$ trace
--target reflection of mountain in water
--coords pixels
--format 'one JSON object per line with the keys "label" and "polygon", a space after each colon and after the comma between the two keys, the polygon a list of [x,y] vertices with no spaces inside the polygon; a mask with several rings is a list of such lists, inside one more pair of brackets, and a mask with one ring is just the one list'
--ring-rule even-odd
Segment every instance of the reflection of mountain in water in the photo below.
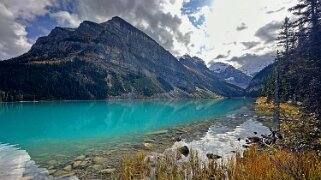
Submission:
{"label": "reflection of mountain in water", "polygon": [[225,117],[226,115],[252,103],[252,99],[226,99],[222,100],[214,100],[148,101],[114,101],[110,102],[102,101],[53,102],[29,103],[0,103],[0,141],[13,144],[19,144],[20,147],[26,150],[37,163],[42,163],[48,157],[59,154],[66,155],[71,157],[94,149],[96,150],[110,148],[114,147],[125,142],[129,142],[133,144],[142,140],[143,136],[151,132],[162,130],[169,128],[204,120]]}
{"label": "reflection of mountain in water", "polygon": [[57,139],[70,139],[117,136],[133,132],[151,131],[156,129],[165,128],[172,125],[196,121],[221,116],[242,106],[250,102],[250,101],[242,99],[230,100],[215,101],[211,100],[189,101],[141,101],[125,102],[121,101],[117,102],[80,102],[44,103],[0,104],[2,110],[0,124],[0,140],[12,143],[21,143],[22,140]]}

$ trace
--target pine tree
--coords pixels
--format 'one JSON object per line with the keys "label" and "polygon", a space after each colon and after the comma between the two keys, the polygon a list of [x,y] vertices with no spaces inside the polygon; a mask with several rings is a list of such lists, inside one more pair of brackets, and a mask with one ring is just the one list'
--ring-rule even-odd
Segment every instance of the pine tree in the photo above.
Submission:
{"label": "pine tree", "polygon": [[280,107],[279,90],[279,64],[281,57],[279,52],[277,52],[277,57],[275,58],[274,65],[274,109],[272,131],[276,133],[279,133],[280,129]]}
{"label": "pine tree", "polygon": [[278,37],[277,38],[277,42],[278,46],[282,47],[284,50],[284,55],[288,55],[292,49],[293,50],[295,47],[295,42],[296,42],[294,30],[289,18],[287,16],[284,21],[284,23],[282,27]]}

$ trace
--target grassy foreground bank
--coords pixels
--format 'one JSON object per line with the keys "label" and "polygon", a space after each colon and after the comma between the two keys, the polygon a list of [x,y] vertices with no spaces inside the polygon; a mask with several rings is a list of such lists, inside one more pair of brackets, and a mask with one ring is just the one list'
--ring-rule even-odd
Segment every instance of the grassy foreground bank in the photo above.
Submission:
{"label": "grassy foreground bank", "polygon": [[140,153],[133,157],[124,159],[122,165],[122,169],[119,178],[124,180],[139,179],[176,179],[193,179],[197,180],[212,179],[288,179],[321,179],[321,158],[317,155],[315,151],[297,152],[291,152],[284,150],[271,150],[258,151],[255,146],[251,146],[245,153],[243,158],[240,154],[236,154],[235,158],[230,160],[225,164],[211,160],[207,163],[202,163],[195,152],[191,153],[187,162],[181,162],[172,156],[158,157],[157,163],[153,158]]}
{"label": "grassy foreground bank", "polygon": [[[305,115],[301,113],[299,108],[288,104],[281,104],[281,130],[284,138],[276,142],[276,144],[262,148],[254,144],[247,149],[242,156],[239,152],[231,159],[223,163],[222,160],[209,157],[207,162],[201,161],[197,152],[190,150],[187,161],[181,161],[183,156],[179,150],[176,154],[166,155],[161,154],[151,155],[147,155],[142,152],[137,153],[135,156],[123,158],[120,174],[114,176],[115,178],[127,180],[136,179],[193,179],[199,180],[204,179],[299,179],[313,179],[317,180],[321,179],[321,162],[320,149],[321,141],[320,136],[319,121],[314,118],[313,115]],[[270,114],[273,109],[273,105],[265,101],[265,98],[261,98],[257,100],[255,110]]]}

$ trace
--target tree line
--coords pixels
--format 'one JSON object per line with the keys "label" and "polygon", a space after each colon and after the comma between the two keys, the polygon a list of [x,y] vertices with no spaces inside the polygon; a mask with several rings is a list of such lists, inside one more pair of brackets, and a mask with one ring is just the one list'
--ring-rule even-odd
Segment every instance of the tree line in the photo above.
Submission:
{"label": "tree line", "polygon": [[278,50],[274,64],[274,71],[267,81],[263,93],[271,99],[274,99],[275,81],[276,75],[279,78],[277,87],[279,90],[278,96],[282,102],[290,101],[294,103],[302,102],[304,109],[308,112],[314,112],[319,118],[321,111],[321,0],[300,0],[297,5],[289,9],[294,15],[291,19],[286,17],[277,39]]}

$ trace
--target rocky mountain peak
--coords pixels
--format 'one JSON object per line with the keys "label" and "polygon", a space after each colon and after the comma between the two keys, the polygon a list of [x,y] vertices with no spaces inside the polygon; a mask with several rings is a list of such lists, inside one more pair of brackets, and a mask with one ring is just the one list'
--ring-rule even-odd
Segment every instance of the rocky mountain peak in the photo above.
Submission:
{"label": "rocky mountain peak", "polygon": [[241,71],[233,67],[232,65],[221,62],[211,62],[210,65],[209,69],[219,77],[227,82],[243,88],[246,88],[250,82],[252,78]]}
{"label": "rocky mountain peak", "polygon": [[[16,92],[18,87],[28,99],[35,97],[34,99],[46,99],[50,98],[61,99],[102,99],[120,97],[119,96],[132,98],[144,96],[151,97],[217,97],[218,95],[231,97],[236,96],[242,96],[244,92],[242,89],[231,85],[214,77],[201,58],[186,56],[179,61],[174,56],[146,34],[119,17],[115,17],[108,21],[103,23],[98,23],[87,21],[82,22],[79,27],[74,29],[57,27],[47,36],[39,38],[30,51],[19,57],[15,58],[11,61],[13,65],[18,64],[26,64],[27,66],[18,69],[14,66],[7,67],[7,65],[0,64],[1,76],[6,79],[1,82],[6,82],[9,77],[7,73],[15,71],[16,75],[16,79],[8,79],[13,85],[2,90],[6,92]],[[39,77],[38,81],[31,85],[22,83],[15,85],[18,79],[24,79],[24,82],[32,82],[31,77]],[[28,70],[29,76],[25,77],[24,72]],[[40,89],[36,93],[34,89]]]}
{"label": "rocky mountain peak", "polygon": [[197,56],[191,57],[190,55],[186,54],[182,56],[179,60],[182,64],[189,66],[194,66],[198,68],[205,69],[207,69],[207,67],[205,63],[205,61],[200,58],[196,57]]}

